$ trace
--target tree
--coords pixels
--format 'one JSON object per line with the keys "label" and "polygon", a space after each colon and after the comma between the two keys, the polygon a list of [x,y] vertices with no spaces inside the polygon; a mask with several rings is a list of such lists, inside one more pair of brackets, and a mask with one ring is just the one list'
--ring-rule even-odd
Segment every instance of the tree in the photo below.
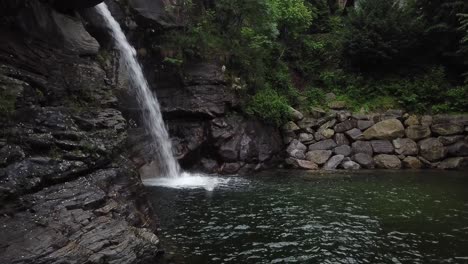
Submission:
{"label": "tree", "polygon": [[407,5],[401,5],[399,0],[361,0],[358,6],[349,12],[344,35],[344,57],[351,67],[363,71],[372,71],[376,69],[385,70],[408,63],[408,58],[411,58],[413,51],[419,47],[422,29],[422,25],[418,19],[413,16],[412,9]]}

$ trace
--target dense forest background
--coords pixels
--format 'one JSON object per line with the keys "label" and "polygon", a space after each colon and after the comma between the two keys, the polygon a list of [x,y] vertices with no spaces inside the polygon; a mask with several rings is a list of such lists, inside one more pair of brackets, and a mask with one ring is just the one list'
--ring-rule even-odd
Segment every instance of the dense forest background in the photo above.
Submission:
{"label": "dense forest background", "polygon": [[176,11],[182,26],[166,32],[160,44],[166,55],[165,63],[177,68],[193,60],[210,60],[226,66],[226,75],[231,85],[243,98],[243,109],[246,113],[257,116],[268,122],[279,125],[289,118],[291,106],[306,113],[315,107],[328,108],[326,97],[332,93],[336,96],[335,103],[345,104],[347,108],[361,112],[379,111],[394,108],[399,108],[418,113],[468,112],[468,2],[464,0],[372,0],[349,1],[345,7],[342,0],[229,0],[207,1],[197,4],[189,0],[184,0]]}

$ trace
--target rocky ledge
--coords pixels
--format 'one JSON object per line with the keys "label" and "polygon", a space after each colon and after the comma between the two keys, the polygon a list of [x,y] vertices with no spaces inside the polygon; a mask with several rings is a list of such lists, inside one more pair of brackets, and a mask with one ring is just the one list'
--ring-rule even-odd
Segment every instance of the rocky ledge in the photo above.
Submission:
{"label": "rocky ledge", "polygon": [[[118,109],[119,101],[115,95],[116,77],[108,73],[96,57],[101,46],[85,28],[83,20],[72,8],[93,5],[94,1],[63,1],[10,0],[1,2],[0,31],[0,98],[0,245],[0,263],[155,263],[160,248],[156,230],[155,218],[136,169],[131,161],[125,157],[124,147],[127,137],[128,122]],[[57,6],[67,9],[64,14]]]}
{"label": "rocky ledge", "polygon": [[381,114],[362,115],[343,110],[333,110],[328,113],[320,109],[315,109],[308,118],[296,112],[296,120],[288,123],[282,127],[283,137],[287,155],[285,162],[289,167],[312,170],[321,169],[329,170],[340,169],[352,170],[361,169],[400,169],[404,168],[413,169],[429,168],[436,169],[463,169],[468,167],[468,115],[425,115],[421,116],[407,114],[400,110],[390,110]]}

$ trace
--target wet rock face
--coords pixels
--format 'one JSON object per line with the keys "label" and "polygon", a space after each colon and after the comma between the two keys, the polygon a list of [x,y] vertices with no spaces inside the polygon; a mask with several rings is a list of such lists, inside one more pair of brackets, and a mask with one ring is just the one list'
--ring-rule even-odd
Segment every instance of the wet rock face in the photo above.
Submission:
{"label": "wet rock face", "polygon": [[[86,31],[80,18],[63,14],[47,1],[12,1],[18,4],[14,10],[1,18],[0,29],[0,89],[15,94],[9,98],[10,112],[0,114],[0,223],[0,263],[155,263],[159,248],[159,242],[155,233],[156,223],[135,166],[128,160],[124,149],[129,123],[117,108],[118,102],[114,93],[113,78],[94,57],[99,46],[96,40]],[[75,8],[76,1],[67,1],[67,8]],[[92,1],[80,1],[79,5],[88,5]]]}

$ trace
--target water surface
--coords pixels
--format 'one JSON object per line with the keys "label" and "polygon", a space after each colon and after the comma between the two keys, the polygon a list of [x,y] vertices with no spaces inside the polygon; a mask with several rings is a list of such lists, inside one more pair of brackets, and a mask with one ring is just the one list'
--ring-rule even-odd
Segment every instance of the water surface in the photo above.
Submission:
{"label": "water surface", "polygon": [[223,178],[220,184],[208,191],[203,188],[183,188],[149,187],[150,195],[161,222],[161,235],[170,263],[405,263],[468,263],[468,175],[464,172],[382,172],[378,171],[353,174],[335,174],[317,175],[293,171],[274,171],[251,177]]}

